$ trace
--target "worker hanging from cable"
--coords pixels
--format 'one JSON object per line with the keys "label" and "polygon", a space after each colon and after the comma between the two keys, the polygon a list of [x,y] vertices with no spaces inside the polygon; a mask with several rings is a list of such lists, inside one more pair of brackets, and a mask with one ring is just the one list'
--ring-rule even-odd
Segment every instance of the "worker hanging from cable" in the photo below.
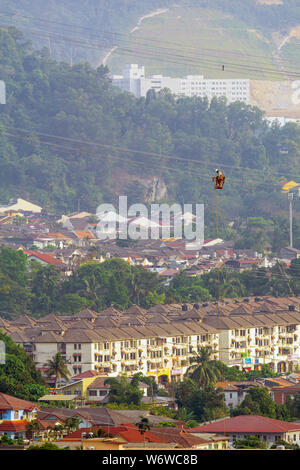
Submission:
{"label": "worker hanging from cable", "polygon": [[216,169],[216,176],[212,178],[213,183],[214,181],[215,189],[223,189],[226,177],[225,177],[221,171],[222,170]]}

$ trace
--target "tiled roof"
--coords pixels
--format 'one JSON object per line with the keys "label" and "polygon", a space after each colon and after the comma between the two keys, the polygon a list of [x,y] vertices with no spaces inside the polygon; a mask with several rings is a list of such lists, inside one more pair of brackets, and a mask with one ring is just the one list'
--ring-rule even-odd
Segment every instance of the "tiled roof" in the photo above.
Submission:
{"label": "tiled roof", "polygon": [[105,380],[109,377],[105,377],[101,376],[103,377],[98,377],[86,388],[91,389],[104,388],[109,389],[110,387],[110,385],[108,384],[104,385]]}
{"label": "tiled roof", "polygon": [[24,253],[28,255],[28,256],[32,256],[41,260],[48,264],[53,265],[58,265],[63,266],[64,264],[59,260],[47,254],[41,253],[36,252],[31,250],[24,250]]}
{"label": "tiled roof", "polygon": [[185,448],[190,447],[196,446],[207,443],[207,439],[203,439],[200,437],[192,435],[188,432],[179,427],[172,427],[168,428],[164,427],[151,427],[151,433],[152,433],[164,439],[169,443],[176,443]]}
{"label": "tiled roof", "polygon": [[96,371],[94,370],[89,370],[82,373],[72,376],[72,380],[80,380],[84,378],[89,378],[98,376],[100,374]]}
{"label": "tiled roof", "polygon": [[260,433],[283,433],[295,430],[300,431],[300,425],[292,423],[260,416],[256,415],[241,415],[231,418],[227,418],[208,424],[197,427],[189,430],[189,432],[198,433],[202,432],[221,433],[243,433],[241,432],[249,433],[253,432]]}
{"label": "tiled roof", "polygon": [[0,431],[5,432],[11,432],[26,431],[26,424],[29,422],[26,420],[18,420],[16,421],[4,421],[1,423],[0,424]]}
{"label": "tiled roof", "polygon": [[39,406],[32,402],[27,401],[5,394],[0,392],[0,410],[30,410],[39,409]]}
{"label": "tiled roof", "polygon": [[84,230],[77,230],[73,232],[75,233],[75,235],[80,239],[86,239],[86,238],[90,239],[94,239],[96,238],[90,231]]}

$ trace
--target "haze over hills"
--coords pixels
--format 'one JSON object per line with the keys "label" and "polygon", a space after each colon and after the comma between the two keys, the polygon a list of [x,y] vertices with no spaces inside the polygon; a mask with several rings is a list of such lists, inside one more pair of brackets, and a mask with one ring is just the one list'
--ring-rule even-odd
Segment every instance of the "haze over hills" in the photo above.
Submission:
{"label": "haze over hills", "polygon": [[[187,73],[187,67],[178,63],[172,63],[167,60],[157,60],[159,56],[180,50],[190,58],[194,56],[200,61],[189,68],[193,71],[216,74],[216,67],[208,60],[208,54],[223,63],[230,60],[230,64],[245,64],[251,55],[253,65],[264,65],[264,71],[259,78],[274,78],[268,67],[276,64],[276,55],[293,69],[295,65],[295,57],[298,57],[298,44],[300,21],[300,7],[297,0],[208,0],[119,0],[86,0],[82,2],[70,0],[48,2],[46,9],[39,0],[5,0],[1,2],[0,17],[0,24],[10,24],[22,29],[35,40],[38,47],[50,47],[53,59],[69,60],[73,48],[73,62],[91,57],[95,64],[105,57],[110,48],[118,46],[108,61],[113,72],[120,70],[122,64],[135,59],[141,60],[141,53],[145,53],[144,62],[151,72]],[[146,57],[156,52],[155,58]],[[253,78],[258,78],[253,69]],[[158,49],[163,46],[164,52]]]}
{"label": "haze over hills", "polygon": [[300,107],[292,101],[291,82],[300,79],[300,68],[296,65],[299,59],[300,9],[298,0],[201,0],[152,0],[126,1],[88,0],[80,2],[68,0],[61,2],[53,0],[44,8],[39,0],[3,0],[0,12],[0,24],[14,25],[20,29],[32,40],[37,48],[47,47],[55,60],[64,60],[71,64],[88,60],[95,68],[102,63],[107,64],[112,73],[120,73],[125,63],[138,63],[146,66],[146,75],[159,74],[174,76],[183,76],[189,74],[202,74],[208,77],[246,77],[252,79],[252,103],[272,114],[290,114],[300,116]]}

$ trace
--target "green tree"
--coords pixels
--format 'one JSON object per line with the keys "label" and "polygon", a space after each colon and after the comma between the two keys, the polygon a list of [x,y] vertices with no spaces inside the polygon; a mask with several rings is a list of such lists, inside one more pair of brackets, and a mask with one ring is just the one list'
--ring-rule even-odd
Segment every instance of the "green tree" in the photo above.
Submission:
{"label": "green tree", "polygon": [[207,347],[198,348],[198,352],[194,352],[194,357],[191,357],[190,361],[191,363],[187,370],[186,375],[196,382],[201,388],[205,388],[216,383],[221,376],[220,371],[216,366],[213,360],[211,360],[211,356],[213,352],[211,347],[205,346]]}
{"label": "green tree", "polygon": [[232,415],[234,416],[246,414],[250,414],[264,416],[275,419],[277,418],[276,405],[270,396],[267,387],[251,387],[246,394],[244,399],[241,404],[232,410]]}
{"label": "green tree", "polygon": [[32,440],[35,436],[39,434],[41,429],[41,425],[38,420],[33,420],[31,421],[26,423],[26,434],[28,437],[28,438]]}
{"label": "green tree", "polygon": [[138,385],[140,380],[139,377],[136,377],[131,380],[125,375],[121,375],[120,377],[110,377],[105,380],[104,384],[110,384],[109,402],[119,404],[130,404],[139,405],[141,401],[143,395],[143,391],[139,389]]}
{"label": "green tree", "polygon": [[143,436],[144,440],[144,447],[146,447],[145,434],[145,433],[151,429],[150,426],[148,418],[140,416],[142,417],[139,418],[141,418],[139,422],[136,423],[136,425],[138,428],[141,435]]}
{"label": "green tree", "polygon": [[0,340],[4,342],[5,346],[5,363],[0,365],[0,392],[17,397],[22,399],[35,401],[40,393],[44,392],[46,384],[42,377],[40,372],[37,370],[33,361],[25,351],[21,345],[17,345],[9,336],[0,331]]}
{"label": "green tree", "polygon": [[57,388],[57,382],[59,379],[63,379],[68,380],[70,373],[66,364],[66,362],[63,358],[61,354],[59,352],[51,359],[49,359],[45,365],[46,369],[46,375],[49,379],[50,378],[55,375],[55,378],[54,387]]}
{"label": "green tree", "polygon": [[237,440],[233,442],[233,447],[237,449],[265,449],[267,448],[267,444],[260,439],[259,437],[255,436],[249,436],[242,439]]}

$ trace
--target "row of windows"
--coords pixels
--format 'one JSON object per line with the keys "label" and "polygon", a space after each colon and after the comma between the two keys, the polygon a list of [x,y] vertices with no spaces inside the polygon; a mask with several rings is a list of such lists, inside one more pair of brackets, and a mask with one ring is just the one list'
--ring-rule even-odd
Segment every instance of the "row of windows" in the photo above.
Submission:
{"label": "row of windows", "polygon": [[98,362],[109,362],[110,360],[110,355],[95,355],[95,361]]}

